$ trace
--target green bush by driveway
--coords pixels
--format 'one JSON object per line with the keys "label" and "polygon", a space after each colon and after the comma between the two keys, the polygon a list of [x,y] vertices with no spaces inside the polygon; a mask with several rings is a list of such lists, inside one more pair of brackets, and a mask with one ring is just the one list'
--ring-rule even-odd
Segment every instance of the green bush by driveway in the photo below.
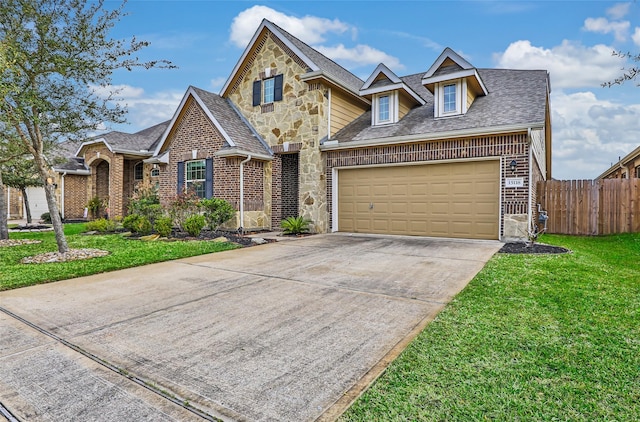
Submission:
{"label": "green bush by driveway", "polygon": [[53,232],[11,233],[9,239],[33,239],[42,240],[42,243],[7,247],[0,247],[0,290],[4,290],[121,269],[191,256],[233,249],[239,246],[232,243],[219,243],[207,241],[177,241],[167,242],[163,241],[147,242],[128,239],[119,234],[99,235],[81,235],[85,228],[85,224],[66,224],[65,231],[70,248],[75,249],[99,249],[111,252],[108,256],[91,259],[56,263],[34,264],[21,264],[20,260],[25,257],[36,255],[57,250]]}
{"label": "green bush by driveway", "polygon": [[640,234],[600,237],[574,237],[545,235],[540,241],[572,249],[573,254],[536,256],[497,254],[468,286],[413,342],[361,398],[343,415],[342,420],[369,421],[578,420],[640,420]]}

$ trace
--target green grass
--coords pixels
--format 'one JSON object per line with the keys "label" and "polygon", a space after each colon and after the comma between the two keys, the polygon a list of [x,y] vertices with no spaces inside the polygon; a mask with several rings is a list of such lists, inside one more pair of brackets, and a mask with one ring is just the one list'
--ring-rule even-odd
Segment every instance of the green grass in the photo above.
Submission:
{"label": "green grass", "polygon": [[536,256],[496,255],[468,286],[410,345],[403,353],[343,416],[342,421],[394,421],[565,420],[578,421],[611,420],[619,421],[640,420],[640,234],[599,237],[577,237],[545,235],[542,242],[571,248],[572,254]]}
{"label": "green grass", "polygon": [[65,224],[65,232],[69,246],[71,249],[92,248],[110,251],[109,255],[104,257],[60,263],[32,264],[21,264],[20,260],[25,257],[58,250],[53,232],[10,233],[11,239],[42,239],[42,243],[0,248],[0,290],[4,290],[93,274],[186,257],[232,249],[238,246],[231,243],[218,243],[207,241],[180,241],[168,242],[162,241],[146,242],[128,239],[119,234],[101,235],[82,235],[84,224]]}

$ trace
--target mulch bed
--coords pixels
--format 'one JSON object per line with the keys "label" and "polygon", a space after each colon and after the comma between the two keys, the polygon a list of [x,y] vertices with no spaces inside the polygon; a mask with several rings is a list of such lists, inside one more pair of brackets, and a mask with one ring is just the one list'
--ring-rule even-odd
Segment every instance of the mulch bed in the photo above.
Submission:
{"label": "mulch bed", "polygon": [[40,240],[26,239],[3,239],[1,240],[0,241],[0,247],[8,247],[25,245],[30,244],[37,244],[42,242]]}
{"label": "mulch bed", "polygon": [[535,245],[530,246],[523,242],[515,242],[513,243],[506,243],[499,251],[499,253],[510,254],[557,254],[570,253],[570,250],[562,247],[555,246],[538,243],[533,244]]}

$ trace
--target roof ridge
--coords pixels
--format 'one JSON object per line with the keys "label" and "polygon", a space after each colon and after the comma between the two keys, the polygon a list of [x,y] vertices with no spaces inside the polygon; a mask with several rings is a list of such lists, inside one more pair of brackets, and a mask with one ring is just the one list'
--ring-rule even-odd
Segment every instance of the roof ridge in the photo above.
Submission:
{"label": "roof ridge", "polygon": [[[273,22],[265,18],[265,21],[268,22],[282,32],[284,36],[290,37],[298,41],[308,48],[314,50],[318,54],[350,74],[359,80],[364,84],[364,81],[356,75],[334,60],[330,58],[324,54],[292,34]],[[310,57],[309,60],[313,60]]]}

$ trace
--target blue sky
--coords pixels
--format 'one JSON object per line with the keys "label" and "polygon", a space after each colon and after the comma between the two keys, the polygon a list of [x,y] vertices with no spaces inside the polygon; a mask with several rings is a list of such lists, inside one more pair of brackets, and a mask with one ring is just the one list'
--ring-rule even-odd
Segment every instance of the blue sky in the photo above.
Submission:
{"label": "blue sky", "polygon": [[[452,48],[477,67],[544,69],[550,71],[553,138],[553,177],[559,179],[595,178],[614,162],[640,145],[640,88],[633,82],[611,88],[603,88],[599,84],[619,76],[622,68],[634,64],[611,55],[614,50],[640,52],[640,2],[580,1],[270,1],[266,2],[130,0],[125,9],[128,13],[112,31],[113,38],[135,37],[152,43],[141,55],[142,59],[168,59],[180,68],[171,70],[124,71],[114,74],[113,84],[122,88],[122,97],[129,110],[129,125],[113,127],[118,130],[133,132],[171,118],[189,84],[218,93],[261,20],[266,17],[364,79],[382,62],[399,75],[425,72],[446,46]],[[107,1],[106,7],[116,7],[120,2]]]}

